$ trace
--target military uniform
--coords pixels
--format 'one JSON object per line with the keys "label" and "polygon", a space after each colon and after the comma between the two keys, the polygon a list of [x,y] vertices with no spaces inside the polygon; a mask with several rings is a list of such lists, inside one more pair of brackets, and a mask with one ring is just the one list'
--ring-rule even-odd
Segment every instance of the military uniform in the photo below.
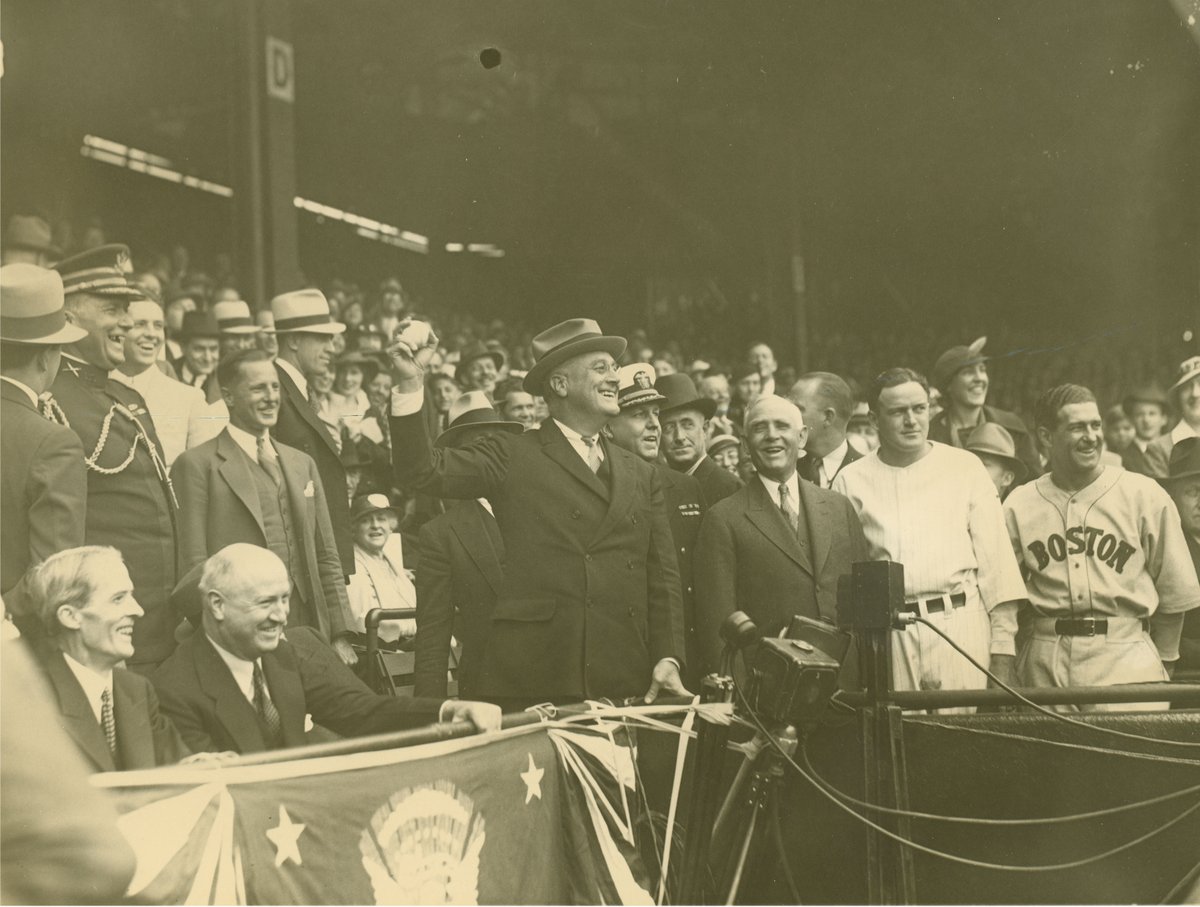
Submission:
{"label": "military uniform", "polygon": [[683,606],[686,655],[683,678],[685,686],[692,691],[698,690],[701,677],[701,656],[697,646],[694,607],[695,599],[693,557],[701,523],[705,510],[704,499],[699,483],[693,476],[675,472],[665,465],[654,464],[664,486],[671,532],[678,561],[681,597]]}

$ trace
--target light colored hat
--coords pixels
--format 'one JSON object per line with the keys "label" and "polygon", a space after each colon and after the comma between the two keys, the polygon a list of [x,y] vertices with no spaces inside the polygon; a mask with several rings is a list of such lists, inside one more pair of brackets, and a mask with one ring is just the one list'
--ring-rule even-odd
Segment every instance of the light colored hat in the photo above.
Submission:
{"label": "light colored hat", "polygon": [[1016,457],[1014,440],[1009,432],[1000,424],[985,422],[973,430],[966,440],[965,449],[979,455],[994,457],[1003,461],[1014,471],[1016,482],[1021,482],[1028,475],[1028,470],[1024,463]]}
{"label": "light colored hat", "polygon": [[452,447],[461,442],[462,436],[473,430],[484,429],[506,431],[515,434],[522,434],[526,428],[520,422],[504,420],[496,410],[485,391],[473,390],[461,395],[453,401],[448,412],[448,427],[436,438],[435,445],[439,447]]}
{"label": "light colored hat", "polygon": [[1193,356],[1182,362],[1179,368],[1179,376],[1173,385],[1169,388],[1168,393],[1173,399],[1176,391],[1196,377],[1200,375],[1200,356]]}
{"label": "light colored hat", "polygon": [[726,434],[715,435],[708,443],[707,448],[707,453],[712,456],[730,447],[737,447],[740,449],[740,442],[738,438],[732,435]]}
{"label": "light colored hat", "polygon": [[214,303],[212,307],[212,312],[221,334],[257,334],[263,329],[255,324],[248,304],[244,300],[225,300]]}
{"label": "light colored hat", "polygon": [[655,387],[656,373],[651,365],[643,363],[635,363],[621,367],[618,373],[619,388],[618,393],[618,404],[621,409],[629,408],[651,402],[663,402],[668,398]]}
{"label": "light colored hat", "polygon": [[627,345],[625,338],[604,335],[595,320],[579,318],[566,320],[544,331],[533,338],[532,347],[535,363],[523,380],[523,386],[526,392],[536,395],[542,394],[544,381],[556,366],[579,355],[596,351],[608,352],[615,359],[623,354]]}
{"label": "light colored hat", "polygon": [[271,308],[275,321],[275,330],[276,334],[299,332],[333,334],[339,334],[345,331],[345,325],[333,321],[327,299],[319,289],[311,288],[281,294],[272,299]]}
{"label": "light colored hat", "polygon": [[73,343],[87,336],[87,330],[67,322],[65,315],[63,282],[59,272],[24,263],[17,263],[0,267],[0,341],[44,345],[57,345]]}

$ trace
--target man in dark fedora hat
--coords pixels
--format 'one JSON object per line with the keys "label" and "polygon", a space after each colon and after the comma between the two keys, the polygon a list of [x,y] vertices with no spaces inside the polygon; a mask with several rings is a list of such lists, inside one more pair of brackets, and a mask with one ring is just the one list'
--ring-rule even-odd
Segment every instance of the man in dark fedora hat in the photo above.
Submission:
{"label": "man in dark fedora hat", "polygon": [[104,245],[57,263],[64,284],[66,318],[86,332],[83,338],[64,348],[63,362],[52,387],[54,402],[48,409],[56,419],[72,428],[82,442],[88,474],[88,499],[85,544],[112,546],[121,552],[146,615],[134,626],[134,654],[129,667],[146,673],[170,654],[175,644],[175,619],[168,600],[176,581],[176,501],[157,432],[141,393],[109,377],[112,370],[125,361],[124,339],[133,322],[126,309],[131,301],[144,298],[140,290],[127,282],[129,251],[124,245]]}
{"label": "man in dark fedora hat", "polygon": [[348,577],[354,573],[353,537],[349,523],[349,498],[344,467],[340,457],[344,438],[318,415],[319,400],[312,383],[315,378],[328,372],[333,360],[333,336],[345,331],[345,325],[333,321],[327,300],[320,290],[311,288],[277,295],[271,302],[279,350],[275,363],[279,378],[281,397],[277,424],[271,429],[272,437],[309,455],[316,463],[324,489],[336,539],[343,575]]}
{"label": "man in dark fedora hat", "polygon": [[396,376],[392,405],[393,460],[399,485],[452,498],[489,499],[506,545],[506,571],[493,614],[483,662],[479,694],[511,706],[549,700],[563,702],[596,697],[621,698],[643,693],[650,702],[661,692],[684,692],[679,673],[684,650],[679,578],[661,480],[649,463],[602,438],[601,429],[619,412],[616,358],[625,351],[625,338],[604,335],[592,319],[569,319],[537,335],[532,342],[535,363],[524,379],[525,389],[546,399],[550,416],[537,431],[492,434],[463,449],[430,449],[421,415],[423,373],[437,339],[424,330],[402,337],[390,347]]}
{"label": "man in dark fedora hat", "polygon": [[50,389],[59,369],[62,345],[82,339],[87,332],[66,320],[61,275],[29,263],[0,266],[0,487],[4,504],[4,518],[0,522],[0,589],[7,609],[27,633],[27,605],[25,575],[29,569],[56,552],[83,544],[87,496],[87,477],[80,440],[74,432],[45,418],[39,410],[39,397]]}
{"label": "man in dark fedora hat", "polygon": [[4,232],[0,254],[0,264],[4,265],[20,263],[31,264],[41,267],[48,267],[54,261],[61,257],[61,250],[54,243],[50,226],[43,218],[35,215],[16,214],[11,217]]}
{"label": "man in dark fedora hat", "polygon": [[989,357],[982,352],[988,338],[980,337],[970,344],[955,346],[941,354],[934,365],[931,384],[943,394],[944,410],[930,419],[928,439],[963,449],[970,434],[976,427],[986,422],[998,423],[1013,437],[1017,456],[1026,466],[1028,476],[1035,477],[1041,473],[1041,463],[1031,434],[1022,420],[1014,414],[985,404],[990,382],[987,364]]}
{"label": "man in dark fedora hat", "polygon": [[1022,483],[1027,475],[1027,469],[1022,461],[1016,457],[1014,443],[1012,437],[1004,427],[996,423],[985,422],[974,430],[967,439],[965,448],[979,457],[993,482],[1002,501],[1014,485]]}
{"label": "man in dark fedora hat", "polygon": [[708,423],[715,413],[716,400],[699,395],[690,376],[680,373],[659,377],[656,386],[665,399],[659,414],[663,436],[663,454],[668,465],[675,471],[694,476],[699,483],[706,506],[711,507],[743,486],[741,481],[709,458],[706,452]]}
{"label": "man in dark fedora hat", "polygon": [[464,391],[476,389],[484,391],[493,401],[500,372],[506,362],[502,351],[490,348],[481,342],[477,341],[470,344],[461,351],[460,358],[455,370],[455,378]]}
{"label": "man in dark fedora hat", "polygon": [[[445,696],[447,687],[447,668],[452,636],[458,640],[461,650],[457,676],[460,695],[470,698],[479,695],[482,657],[496,600],[502,587],[505,546],[489,500],[483,498],[448,502],[446,511],[425,524],[419,533],[421,558],[417,568],[417,634],[415,676],[416,696]],[[522,433],[522,424],[501,418],[484,392],[476,389],[458,397],[451,406],[449,426],[434,442],[437,448],[462,448],[495,432]]]}

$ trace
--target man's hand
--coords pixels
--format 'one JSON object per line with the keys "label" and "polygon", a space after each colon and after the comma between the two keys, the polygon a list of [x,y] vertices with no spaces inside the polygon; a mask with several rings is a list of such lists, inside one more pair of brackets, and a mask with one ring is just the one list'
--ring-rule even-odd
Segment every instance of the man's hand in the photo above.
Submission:
{"label": "man's hand", "polygon": [[[393,341],[387,348],[387,352],[392,361],[396,389],[402,393],[411,393],[419,390],[423,381],[425,368],[436,351],[439,342],[436,335],[428,324],[405,319],[397,327]],[[427,328],[429,333],[423,340],[420,336]]]}
{"label": "man's hand", "polygon": [[[1015,655],[995,654],[990,655],[989,671],[1009,686],[1015,686],[1017,681],[1015,669]],[[988,688],[998,688],[997,684],[989,677]]]}
{"label": "man's hand", "polygon": [[232,751],[224,751],[220,752],[202,752],[193,754],[181,760],[178,765],[182,766],[208,768],[217,768],[235,762],[241,757],[239,753]]}
{"label": "man's hand", "polygon": [[467,721],[474,725],[478,733],[486,733],[501,730],[502,712],[500,707],[493,704],[475,701],[449,700],[443,705],[440,717],[441,722]]}
{"label": "man's hand", "polygon": [[679,672],[679,668],[675,660],[663,658],[655,665],[652,675],[652,681],[649,689],[644,698],[645,704],[651,704],[656,700],[660,693],[679,696],[693,696],[683,685]]}
{"label": "man's hand", "polygon": [[348,666],[354,666],[358,661],[358,657],[350,643],[346,637],[337,637],[332,642],[332,647],[344,664]]}

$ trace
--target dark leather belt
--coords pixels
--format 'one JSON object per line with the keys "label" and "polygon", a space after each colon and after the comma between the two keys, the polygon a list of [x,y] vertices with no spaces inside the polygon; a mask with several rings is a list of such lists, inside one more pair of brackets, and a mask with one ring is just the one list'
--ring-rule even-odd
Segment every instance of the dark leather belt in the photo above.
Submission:
{"label": "dark leather belt", "polygon": [[943,613],[946,609],[946,601],[948,597],[952,608],[963,608],[966,603],[966,594],[959,592],[951,595],[911,602],[906,602],[902,610],[911,613]]}

